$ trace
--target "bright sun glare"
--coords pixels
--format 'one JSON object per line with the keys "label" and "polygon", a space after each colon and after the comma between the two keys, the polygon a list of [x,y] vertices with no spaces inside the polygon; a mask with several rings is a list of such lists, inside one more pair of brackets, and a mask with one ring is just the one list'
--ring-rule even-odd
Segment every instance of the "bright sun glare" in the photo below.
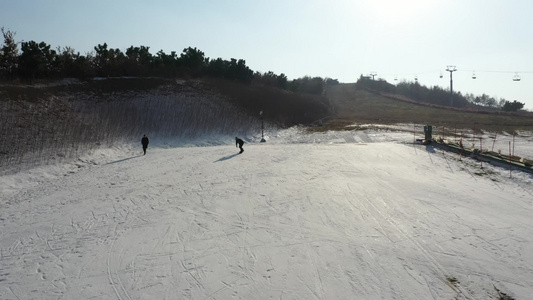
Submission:
{"label": "bright sun glare", "polygon": [[388,19],[390,21],[396,21],[412,17],[416,17],[421,11],[431,3],[431,1],[423,0],[405,0],[401,1],[397,0],[374,0],[367,2],[368,7],[371,11],[371,13],[380,18]]}

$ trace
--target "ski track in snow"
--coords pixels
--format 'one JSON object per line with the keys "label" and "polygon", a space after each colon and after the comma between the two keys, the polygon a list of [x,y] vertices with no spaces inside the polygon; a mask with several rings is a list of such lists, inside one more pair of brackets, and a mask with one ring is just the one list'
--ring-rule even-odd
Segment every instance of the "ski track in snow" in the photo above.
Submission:
{"label": "ski track in snow", "polygon": [[487,165],[481,170],[479,162],[427,146],[412,145],[412,135],[394,132],[383,133],[366,131],[303,135],[288,130],[281,132],[266,143],[247,142],[243,155],[233,155],[237,150],[231,145],[166,149],[149,147],[147,156],[138,155],[139,149],[126,148],[120,157],[91,157],[86,167],[50,166],[2,177],[0,224],[0,299],[7,299],[269,299],[498,299],[495,287],[519,299],[527,299],[533,292],[533,230],[531,226],[533,176],[517,171],[509,178],[508,170]]}

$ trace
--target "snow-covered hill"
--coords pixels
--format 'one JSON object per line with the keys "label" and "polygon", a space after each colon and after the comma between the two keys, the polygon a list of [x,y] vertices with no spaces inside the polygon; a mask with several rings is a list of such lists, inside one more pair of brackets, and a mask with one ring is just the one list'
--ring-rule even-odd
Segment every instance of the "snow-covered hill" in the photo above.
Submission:
{"label": "snow-covered hill", "polygon": [[[295,128],[270,134],[267,143],[259,143],[257,137],[249,137],[240,156],[231,140],[213,146],[172,148],[162,144],[149,148],[145,157],[137,143],[109,149],[101,149],[70,164],[44,166],[0,177],[0,299],[418,299],[499,299],[504,293],[515,299],[528,299],[533,293],[533,230],[531,218],[533,211],[533,176],[526,173],[495,167],[449,153],[430,146],[413,145],[413,133],[372,130],[305,134]],[[531,145],[524,141],[520,151],[530,153]]]}

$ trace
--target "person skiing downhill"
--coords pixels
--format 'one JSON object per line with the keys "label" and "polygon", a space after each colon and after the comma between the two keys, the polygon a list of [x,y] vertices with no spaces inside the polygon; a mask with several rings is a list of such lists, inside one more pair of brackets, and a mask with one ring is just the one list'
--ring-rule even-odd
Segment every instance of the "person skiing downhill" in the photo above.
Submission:
{"label": "person skiing downhill", "polygon": [[144,155],[146,155],[146,150],[148,146],[149,142],[149,140],[147,136],[145,135],[144,134],[141,140],[142,145],[143,149]]}
{"label": "person skiing downhill", "polygon": [[243,152],[244,150],[242,146],[243,146],[244,142],[243,140],[237,137],[235,137],[236,144],[236,148],[238,144],[238,146],[240,149],[240,150],[239,154]]}

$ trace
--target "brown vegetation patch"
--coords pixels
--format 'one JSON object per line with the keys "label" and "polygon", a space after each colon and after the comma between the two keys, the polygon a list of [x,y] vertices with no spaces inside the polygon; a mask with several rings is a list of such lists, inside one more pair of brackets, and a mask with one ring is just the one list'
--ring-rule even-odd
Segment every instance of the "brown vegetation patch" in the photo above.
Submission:
{"label": "brown vegetation patch", "polygon": [[320,96],[308,94],[291,92],[277,88],[254,85],[246,85],[237,82],[218,79],[207,79],[206,84],[228,98],[229,101],[253,114],[257,115],[263,110],[265,119],[284,127],[300,124],[307,125],[311,124],[329,115],[330,111],[330,107],[327,98]]}
{"label": "brown vegetation patch", "polygon": [[427,124],[435,126],[445,126],[449,128],[466,129],[474,128],[487,131],[500,132],[513,132],[519,130],[533,130],[533,113],[493,113],[450,109],[445,107],[424,105],[420,105],[411,101],[401,100],[373,93],[366,90],[357,88],[356,84],[340,84],[328,87],[326,94],[334,111],[334,116],[329,122],[333,124],[323,128],[341,128],[345,123],[360,124],[374,123],[379,124],[391,124],[404,123]]}

